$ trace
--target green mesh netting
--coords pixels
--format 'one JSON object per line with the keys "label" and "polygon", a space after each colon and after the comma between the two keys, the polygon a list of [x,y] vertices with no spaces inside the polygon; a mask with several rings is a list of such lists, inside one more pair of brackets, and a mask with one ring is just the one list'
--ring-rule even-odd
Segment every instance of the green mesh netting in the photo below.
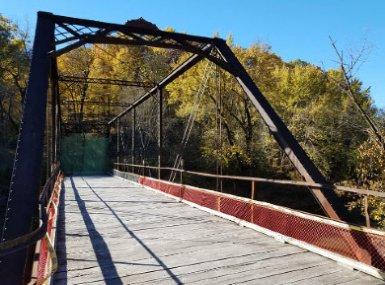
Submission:
{"label": "green mesh netting", "polygon": [[108,146],[108,138],[103,137],[99,137],[93,134],[74,133],[70,135],[66,136],[61,139],[60,159],[61,167],[65,174],[78,174],[89,175],[105,173],[109,171]]}

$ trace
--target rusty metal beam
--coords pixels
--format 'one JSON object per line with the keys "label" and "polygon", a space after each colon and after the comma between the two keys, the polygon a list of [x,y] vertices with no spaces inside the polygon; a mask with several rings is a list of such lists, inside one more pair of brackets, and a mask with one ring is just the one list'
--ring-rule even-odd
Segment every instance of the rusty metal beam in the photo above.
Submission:
{"label": "rusty metal beam", "polygon": [[[244,68],[224,40],[217,39],[216,47],[221,55],[232,67],[233,71],[232,73],[235,77],[259,113],[272,134],[282,149],[286,154],[294,166],[307,182],[319,183],[323,185],[328,185],[329,183],[303,149],[279,116],[255,84]],[[329,217],[339,220],[346,215],[346,211],[335,192],[329,188],[316,189],[310,188],[311,192]]]}
{"label": "rusty metal beam", "polygon": [[108,29],[120,32],[124,34],[128,34],[132,33],[147,36],[161,37],[165,39],[172,40],[185,40],[204,44],[208,44],[213,43],[213,38],[191,35],[180,33],[163,31],[149,28],[134,26],[129,24],[125,25],[103,22],[93,20],[83,19],[68,17],[64,16],[54,15],[56,23],[61,24],[67,24],[83,26],[101,29]]}
{"label": "rusty metal beam", "polygon": [[89,77],[85,77],[61,74],[60,76],[59,74],[58,80],[62,82],[71,82],[87,84],[113,85],[120,86],[141,87],[152,87],[156,84],[154,82],[134,81],[118,79],[99,78]]}

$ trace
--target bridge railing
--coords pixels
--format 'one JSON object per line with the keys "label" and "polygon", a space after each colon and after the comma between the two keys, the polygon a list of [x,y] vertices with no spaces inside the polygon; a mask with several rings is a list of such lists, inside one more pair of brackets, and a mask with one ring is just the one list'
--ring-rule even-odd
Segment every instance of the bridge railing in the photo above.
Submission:
{"label": "bridge railing", "polygon": [[46,182],[40,195],[40,202],[44,207],[46,218],[46,229],[45,233],[35,246],[35,253],[39,256],[38,260],[34,261],[32,271],[32,278],[36,280],[36,284],[49,284],[49,280],[53,273],[57,270],[58,264],[55,250],[56,230],[56,223],[58,216],[58,209],[60,201],[61,185],[64,177],[59,164],[54,166],[51,175]]}
{"label": "bridge railing", "polygon": [[57,209],[59,202],[59,195],[61,187],[61,183],[63,176],[59,164],[57,164],[52,166],[52,173],[41,189],[39,197],[39,220],[34,230],[26,234],[5,242],[0,243],[0,257],[10,255],[26,248],[31,247],[31,255],[33,255],[33,250],[39,257],[38,261],[30,258],[26,264],[27,268],[32,268],[31,280],[38,282],[37,284],[43,284],[55,270],[56,266],[56,258],[53,247],[53,243],[55,239],[55,229],[57,214]]}
{"label": "bridge railing", "polygon": [[[115,163],[116,174],[135,181],[141,184],[179,198],[183,201],[197,205],[231,220],[282,240],[333,259],[380,278],[385,278],[385,231],[365,227],[343,221],[334,220],[330,218],[297,210],[258,200],[253,196],[246,198],[193,186],[185,179],[187,174],[202,177],[226,179],[231,179],[250,182],[252,188],[256,188],[255,184],[262,183],[268,183],[276,185],[310,187],[319,188],[328,186],[300,181],[269,179],[265,178],[215,174],[168,167],[122,163]],[[367,197],[371,196],[377,199],[384,199],[384,193],[370,190],[333,185],[334,190],[342,193],[358,195]],[[179,173],[179,181],[172,182],[160,179],[162,172],[164,178],[167,171],[174,171]],[[252,195],[256,195],[255,191],[251,191]]]}
{"label": "bridge railing", "polygon": [[[220,179],[226,179],[244,181],[249,181],[251,184],[251,189],[255,189],[256,182],[263,183],[279,185],[294,186],[300,186],[312,188],[317,189],[325,188],[332,189],[346,193],[352,193],[361,195],[366,196],[371,196],[379,198],[385,198],[385,192],[377,191],[366,189],[350,187],[339,185],[325,185],[317,183],[311,183],[304,181],[299,181],[279,179],[272,179],[266,178],[245,176],[227,175],[222,175],[204,172],[194,171],[183,169],[168,167],[161,167],[148,165],[144,164],[140,165],[139,164],[119,163],[113,163],[117,170],[127,171],[130,170],[135,173],[135,169],[141,169],[143,173],[139,172],[137,173],[145,175],[147,174],[146,170],[154,170],[158,172],[163,170],[175,172],[179,173],[180,182],[183,182],[183,175],[186,174],[195,175],[203,177],[213,178]],[[255,191],[251,191],[251,199],[255,199]]]}
{"label": "bridge railing", "polygon": [[[309,189],[331,189],[341,195],[357,195],[362,198],[362,202],[363,214],[365,218],[365,223],[366,227],[371,228],[372,226],[371,219],[369,213],[369,203],[368,201],[369,197],[381,201],[385,201],[385,192],[339,185],[325,185],[317,183],[312,183],[304,181],[299,181],[279,179],[272,179],[266,178],[245,176],[229,175],[223,175],[198,171],[187,170],[182,168],[165,167],[153,166],[145,164],[114,163],[115,168],[119,170],[135,172],[144,176],[156,177],[160,179],[162,177],[161,172],[168,171],[171,173],[179,173],[178,177],[179,183],[183,184],[185,179],[183,178],[187,175],[191,175],[200,177],[213,178],[219,180],[221,184],[223,180],[246,181],[250,183],[250,199],[256,199],[257,185],[259,183],[268,184],[278,186],[280,185],[285,186],[293,186],[304,190]],[[346,221],[353,222],[349,217],[343,217]]]}

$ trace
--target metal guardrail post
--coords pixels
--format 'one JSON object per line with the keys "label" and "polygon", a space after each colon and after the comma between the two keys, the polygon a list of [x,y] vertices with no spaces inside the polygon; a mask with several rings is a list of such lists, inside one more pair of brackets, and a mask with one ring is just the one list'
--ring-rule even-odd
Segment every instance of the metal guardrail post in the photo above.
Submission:
{"label": "metal guardrail post", "polygon": [[256,190],[255,188],[256,184],[255,186],[256,182],[253,180],[251,182],[251,199],[254,200],[255,200],[255,190]]}
{"label": "metal guardrail post", "polygon": [[185,160],[181,159],[180,164],[181,168],[180,175],[180,184],[183,184],[183,179],[184,165],[184,161]]}
{"label": "metal guardrail post", "polygon": [[158,87],[158,96],[159,101],[158,108],[158,179],[161,179],[162,158],[163,152],[163,95],[162,88]]}
{"label": "metal guardrail post", "polygon": [[[136,108],[133,108],[132,114],[132,118],[131,135],[131,162],[133,166],[135,163],[135,137],[136,119]],[[132,166],[132,172],[135,173],[135,168],[136,167]]]}
{"label": "metal guardrail post", "polygon": [[364,206],[364,210],[366,226],[369,228],[371,227],[370,217],[368,207],[369,207],[368,202],[368,196],[364,196],[363,201]]}
{"label": "metal guardrail post", "polygon": [[117,163],[121,162],[119,161],[120,145],[120,119],[117,119],[116,124],[116,159]]}

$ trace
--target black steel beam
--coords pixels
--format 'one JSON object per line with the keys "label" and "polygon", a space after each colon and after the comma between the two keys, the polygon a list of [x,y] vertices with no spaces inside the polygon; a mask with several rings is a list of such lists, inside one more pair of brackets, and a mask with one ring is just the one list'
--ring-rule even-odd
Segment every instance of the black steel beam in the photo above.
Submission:
{"label": "black steel beam", "polygon": [[57,61],[55,57],[51,57],[51,72],[50,76],[51,80],[51,110],[52,132],[52,154],[53,162],[57,161],[58,152],[59,130],[59,103],[60,105],[58,94],[59,94],[58,77]]}
{"label": "black steel beam", "polygon": [[52,56],[59,57],[59,56],[71,51],[84,45],[86,43],[82,40],[80,40],[72,44],[66,46],[62,48],[57,50],[58,51],[52,51]]}
{"label": "black steel beam", "polygon": [[71,82],[78,83],[91,84],[112,85],[122,86],[139,87],[152,87],[156,84],[154,82],[132,81],[119,79],[97,78],[87,77],[87,78],[79,76],[67,75],[59,75],[59,81],[64,82]]}
{"label": "black steel beam", "polygon": [[[202,51],[202,47],[208,44],[213,44],[216,40],[216,38],[197,36],[173,32],[169,32],[156,29],[146,28],[128,24],[124,25],[68,17],[56,15],[53,15],[56,23],[61,27],[68,31],[72,36],[68,39],[57,42],[63,45],[67,40],[73,43],[55,51],[55,56],[59,56],[85,44],[109,44],[132,45],[144,45],[163,48],[169,48],[182,50],[197,54],[203,54],[208,59],[218,65],[222,68],[230,72],[229,67],[226,62],[209,54]],[[66,25],[78,25],[90,28],[100,29],[94,33],[79,34],[71,29]],[[116,35],[118,32],[125,35],[130,38],[123,38]],[[77,39],[77,42],[72,42]]]}
{"label": "black steel beam", "polygon": [[83,103],[85,106],[88,105],[101,105],[105,106],[107,105],[111,107],[119,107],[126,108],[132,105],[128,103],[121,103],[117,102],[109,103],[102,101],[91,100],[87,100],[83,102],[80,100],[65,100],[61,102],[63,103],[61,104],[79,104]]}
{"label": "black steel beam", "polygon": [[116,121],[116,160],[118,164],[119,162],[120,145],[120,119],[119,119],[117,120]]}
{"label": "black steel beam", "polygon": [[158,101],[159,99],[158,106],[158,179],[161,179],[162,156],[163,154],[163,91],[160,87],[158,90]]}
{"label": "black steel beam", "polygon": [[54,15],[55,22],[59,24],[66,24],[83,26],[96,28],[103,29],[108,29],[121,32],[121,33],[128,34],[132,33],[147,36],[159,36],[167,39],[174,40],[183,40],[192,41],[204,44],[208,44],[213,43],[214,38],[184,34],[182,33],[170,32],[148,28],[135,26],[128,24],[124,25],[120,24],[109,23],[92,20],[82,19],[63,16],[58,15]]}
{"label": "black steel beam", "polygon": [[[269,129],[271,133],[279,144],[295,167],[307,182],[318,183],[325,185],[329,185],[326,179],[306,153],[267,100],[255,84],[242,65],[228,46],[224,40],[217,40],[216,47],[222,56],[233,68],[233,74],[249,98],[260,114]],[[327,215],[332,218],[337,219],[341,219],[341,215],[346,216],[346,211],[336,193],[331,189],[322,188],[324,189],[311,189],[313,194]]]}
{"label": "black steel beam", "polygon": [[110,36],[100,35],[88,35],[90,36],[83,37],[77,42],[71,44],[62,48],[55,52],[56,57],[68,52],[81,46],[87,43],[90,44],[112,44],[119,45],[150,46],[154,47],[163,48],[177,49],[189,52],[196,54],[200,54],[205,56],[205,57],[225,70],[231,73],[231,70],[227,63],[219,58],[217,58],[209,53],[204,51],[199,47],[191,45],[185,44],[186,45],[180,44],[170,43],[166,41],[153,41],[141,39],[131,39],[114,37]]}
{"label": "black steel beam", "polygon": [[80,37],[80,34],[67,26],[66,24],[59,24],[57,25],[64,29],[75,37],[78,37],[76,38]]}
{"label": "black steel beam", "polygon": [[[136,110],[134,107],[132,114],[132,119],[131,136],[131,163],[134,164],[135,164],[135,138],[136,120]],[[134,172],[134,168],[132,168],[132,172]]]}
{"label": "black steel beam", "polygon": [[[138,99],[129,107],[123,111],[115,117],[108,122],[111,124],[137,106],[143,103],[157,92],[158,88],[163,88],[182,74],[197,63],[204,58],[203,56],[198,54],[194,54],[186,60],[186,61],[176,68],[173,71],[154,87]],[[205,46],[202,50],[206,51],[211,50],[212,46],[211,44]]]}
{"label": "black steel beam", "polygon": [[[132,45],[143,46],[143,45],[161,48],[177,49],[197,54],[203,55],[209,60],[216,64],[225,70],[231,73],[231,69],[226,62],[220,59],[213,56],[208,52],[204,52],[201,48],[190,45],[186,45],[170,43],[166,42],[155,42],[142,40],[132,39],[117,38],[113,37],[97,36],[89,36],[85,41],[86,43],[93,44],[105,44],[128,45]],[[74,47],[75,48],[79,47],[75,42]],[[58,51],[58,54],[63,54],[62,52]],[[66,52],[69,50],[67,48]]]}
{"label": "black steel beam", "polygon": [[[86,36],[81,36],[78,41],[68,45],[60,49],[52,51],[51,55],[57,57],[74,49],[78,48],[87,43],[87,41],[89,37],[89,35],[84,35]],[[102,37],[107,35],[110,31],[110,29],[102,29],[104,30],[100,30],[93,35],[91,36],[93,37],[102,36]]]}
{"label": "black steel beam", "polygon": [[[38,225],[37,215],[38,211],[38,198],[40,186],[41,168],[44,140],[44,130],[45,126],[48,80],[50,65],[48,53],[52,50],[54,41],[54,23],[51,14],[39,12],[37,22],[32,55],[30,73],[27,91],[24,101],[24,106],[12,177],[8,201],[6,209],[6,216],[1,241],[11,240],[28,233]],[[29,254],[29,250],[25,249],[1,258],[0,273],[0,279],[2,284],[20,284],[27,283],[23,279],[28,271],[27,259]]]}

